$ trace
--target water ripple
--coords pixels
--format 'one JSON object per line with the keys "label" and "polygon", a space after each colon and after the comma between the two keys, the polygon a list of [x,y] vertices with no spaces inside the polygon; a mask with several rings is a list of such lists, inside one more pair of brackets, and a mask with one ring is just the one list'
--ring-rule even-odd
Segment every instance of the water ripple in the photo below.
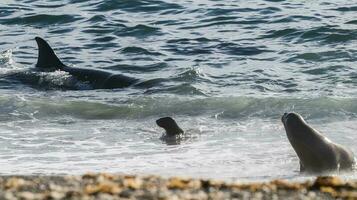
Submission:
{"label": "water ripple", "polygon": [[122,53],[127,54],[136,54],[151,55],[158,56],[163,54],[157,52],[153,52],[143,48],[131,46],[132,47],[126,47],[121,50]]}
{"label": "water ripple", "polygon": [[155,35],[159,35],[163,34],[161,33],[159,28],[154,27],[141,24],[139,24],[132,27],[126,27],[120,30],[115,32],[114,34],[118,36],[138,37],[140,38]]}
{"label": "water ripple", "polygon": [[99,11],[103,12],[115,10],[122,10],[128,12],[153,12],[160,11],[168,9],[180,9],[183,7],[178,4],[172,3],[168,3],[164,1],[154,0],[150,1],[150,2],[142,0],[122,0],[119,4],[117,1],[113,0],[109,0],[104,2],[100,1],[100,3],[96,5],[94,10],[92,11]]}
{"label": "water ripple", "polygon": [[82,19],[82,17],[74,15],[58,15],[38,14],[34,14],[34,15],[22,17],[13,18],[1,19],[0,20],[1,23],[7,25],[45,25],[64,24],[72,23],[74,22]]}
{"label": "water ripple", "polygon": [[339,7],[334,9],[334,10],[339,11],[346,12],[357,11],[357,6],[353,6],[349,7]]}

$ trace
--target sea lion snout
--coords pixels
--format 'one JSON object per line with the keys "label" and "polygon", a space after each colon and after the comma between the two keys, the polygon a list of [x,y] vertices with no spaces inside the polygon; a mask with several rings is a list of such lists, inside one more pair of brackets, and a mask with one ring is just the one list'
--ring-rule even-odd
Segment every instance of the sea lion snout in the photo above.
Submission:
{"label": "sea lion snout", "polygon": [[281,119],[283,124],[286,125],[290,124],[291,125],[298,124],[296,123],[304,122],[303,118],[298,114],[293,112],[289,112],[291,113],[284,113]]}
{"label": "sea lion snout", "polygon": [[282,123],[285,124],[286,117],[288,114],[289,113],[284,113],[282,117],[281,118]]}

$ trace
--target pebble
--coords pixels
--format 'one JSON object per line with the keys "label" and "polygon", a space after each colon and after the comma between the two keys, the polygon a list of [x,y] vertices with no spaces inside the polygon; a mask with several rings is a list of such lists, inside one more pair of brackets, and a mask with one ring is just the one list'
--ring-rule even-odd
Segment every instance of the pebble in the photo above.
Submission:
{"label": "pebble", "polygon": [[238,183],[229,183],[221,181],[182,178],[178,177],[166,178],[155,176],[145,176],[121,175],[101,173],[99,174],[87,174],[79,176],[0,176],[0,199],[12,200],[14,199],[33,200],[52,199],[56,200],[67,199],[71,200],[84,199],[92,200],[97,199],[110,200],[125,199],[152,200],[191,199],[199,200],[214,199],[272,199],[276,200],[283,199],[301,199],[305,200],[316,199],[357,199],[357,181],[345,181],[338,177],[318,177],[313,181],[299,182],[295,182],[283,180],[276,180],[269,182],[244,184]]}

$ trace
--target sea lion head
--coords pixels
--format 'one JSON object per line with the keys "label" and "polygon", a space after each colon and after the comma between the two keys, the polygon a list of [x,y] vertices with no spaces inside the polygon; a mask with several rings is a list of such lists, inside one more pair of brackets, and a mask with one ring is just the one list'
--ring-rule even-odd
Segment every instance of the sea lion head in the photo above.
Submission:
{"label": "sea lion head", "polygon": [[292,112],[290,113],[284,113],[281,119],[284,125],[290,127],[298,127],[302,125],[302,124],[306,124],[305,120],[302,117],[302,116],[297,113]]}
{"label": "sea lion head", "polygon": [[157,120],[156,119],[156,124],[164,129],[165,129],[167,137],[168,136],[173,136],[184,133],[184,132],[177,124],[175,120],[170,117],[164,117]]}
{"label": "sea lion head", "polygon": [[296,138],[294,139],[301,138],[306,138],[307,134],[311,133],[311,129],[312,129],[305,121],[302,117],[302,116],[297,113],[292,112],[290,113],[284,113],[281,119],[284,126],[289,139]]}

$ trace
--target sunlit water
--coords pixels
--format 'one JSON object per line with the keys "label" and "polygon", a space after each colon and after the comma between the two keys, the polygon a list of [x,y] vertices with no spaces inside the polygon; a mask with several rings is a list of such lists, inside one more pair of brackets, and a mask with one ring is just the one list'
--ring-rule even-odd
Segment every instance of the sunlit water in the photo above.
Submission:
{"label": "sunlit water", "polygon": [[[298,112],[315,128],[322,132],[332,140],[349,148],[356,153],[357,127],[357,6],[355,1],[214,1],[202,0],[194,1],[144,0],[98,1],[64,0],[60,1],[38,0],[23,1],[5,0],[0,3],[0,114],[0,174],[81,174],[87,172],[107,172],[137,174],[177,175],[232,180],[270,180],[276,178],[303,179],[309,176],[299,173],[299,161],[287,138],[280,119],[284,112],[293,111]],[[68,90],[66,85],[71,77],[64,72],[33,72],[37,57],[36,36],[43,37],[49,42],[63,62],[69,66],[101,69],[138,78],[146,83],[145,87],[133,87],[111,90],[89,90],[85,83],[77,90]],[[155,120],[164,116],[173,116],[189,136],[176,145],[170,145],[158,139],[164,131],[155,125]],[[10,77],[18,72],[36,75],[38,84],[27,84]],[[356,172],[341,174],[347,178],[356,178]]]}

